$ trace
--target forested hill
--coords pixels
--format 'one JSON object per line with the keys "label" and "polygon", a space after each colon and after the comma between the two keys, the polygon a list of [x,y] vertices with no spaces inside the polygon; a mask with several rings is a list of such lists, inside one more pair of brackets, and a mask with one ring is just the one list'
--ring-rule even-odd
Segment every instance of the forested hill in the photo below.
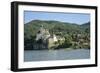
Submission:
{"label": "forested hill", "polygon": [[52,33],[52,32],[56,34],[57,35],[61,34],[63,36],[66,34],[72,33],[72,34],[76,33],[80,34],[81,33],[89,33],[90,31],[90,22],[85,23],[80,25],[79,24],[69,23],[57,21],[51,21],[37,20],[33,20],[25,24],[24,25],[24,30],[25,36],[29,36],[27,37],[34,36],[35,35],[42,25],[43,25],[44,28],[49,30],[50,33]]}

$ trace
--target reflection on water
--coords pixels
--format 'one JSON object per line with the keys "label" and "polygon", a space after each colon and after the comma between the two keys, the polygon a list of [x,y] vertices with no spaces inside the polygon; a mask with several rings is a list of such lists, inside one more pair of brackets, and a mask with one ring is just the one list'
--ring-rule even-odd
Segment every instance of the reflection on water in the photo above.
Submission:
{"label": "reflection on water", "polygon": [[42,61],[55,60],[65,60],[78,59],[89,59],[90,57],[90,50],[80,49],[76,49],[78,50],[68,50],[70,51],[66,50],[36,50],[24,51],[24,60],[25,62],[32,61]]}

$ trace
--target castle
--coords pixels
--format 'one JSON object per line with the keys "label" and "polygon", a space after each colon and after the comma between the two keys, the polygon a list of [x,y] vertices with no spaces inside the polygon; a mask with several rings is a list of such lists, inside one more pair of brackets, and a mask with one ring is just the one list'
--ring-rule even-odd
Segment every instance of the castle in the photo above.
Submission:
{"label": "castle", "polygon": [[36,44],[34,48],[37,49],[41,49],[39,48],[44,49],[48,49],[56,47],[56,45],[54,43],[58,41],[57,36],[56,35],[52,33],[51,35],[49,32],[49,30],[43,28],[43,25],[38,31],[36,35],[36,39],[34,40],[36,40]]}

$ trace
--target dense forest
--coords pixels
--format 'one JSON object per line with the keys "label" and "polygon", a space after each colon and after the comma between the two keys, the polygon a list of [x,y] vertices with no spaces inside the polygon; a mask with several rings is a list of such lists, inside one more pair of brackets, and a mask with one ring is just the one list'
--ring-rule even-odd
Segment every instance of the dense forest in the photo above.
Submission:
{"label": "dense forest", "polygon": [[66,48],[81,49],[90,49],[90,22],[85,23],[80,25],[79,24],[71,23],[56,21],[50,20],[52,21],[38,20],[33,20],[25,24],[24,25],[24,49],[26,50],[30,50],[34,49],[33,46],[34,46],[34,42],[36,37],[36,35],[42,24],[44,28],[49,30],[49,32],[54,34],[58,36],[64,37],[64,39],[65,39],[63,43],[60,42],[62,41],[59,41],[53,44],[56,44],[54,45],[59,44],[56,48],[53,49]]}

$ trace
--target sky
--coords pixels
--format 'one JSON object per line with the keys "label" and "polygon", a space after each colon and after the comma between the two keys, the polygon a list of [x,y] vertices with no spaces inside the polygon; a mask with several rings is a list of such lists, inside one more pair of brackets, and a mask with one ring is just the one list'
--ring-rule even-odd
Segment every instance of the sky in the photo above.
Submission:
{"label": "sky", "polygon": [[64,22],[75,23],[80,25],[84,23],[88,23],[86,22],[90,21],[90,14],[82,13],[68,13],[54,12],[43,12],[29,11],[24,11],[24,23],[31,22],[29,21],[36,20],[54,20]]}

